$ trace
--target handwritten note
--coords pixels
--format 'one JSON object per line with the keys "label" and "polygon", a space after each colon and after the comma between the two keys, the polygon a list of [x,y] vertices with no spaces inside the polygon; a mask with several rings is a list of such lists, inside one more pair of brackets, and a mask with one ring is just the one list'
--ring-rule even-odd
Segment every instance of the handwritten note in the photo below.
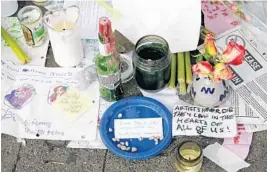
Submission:
{"label": "handwritten note", "polygon": [[162,122],[162,118],[143,118],[139,119],[115,119],[114,122],[115,138],[138,138],[142,137],[143,138],[147,138],[157,136],[163,136]]}
{"label": "handwritten note", "polygon": [[82,94],[78,90],[74,89],[68,89],[66,93],[55,101],[53,104],[53,106],[57,109],[61,110],[67,115],[71,118],[76,118],[81,115],[83,114],[93,105],[92,100],[90,101],[89,97]]}
{"label": "handwritten note", "polygon": [[173,110],[173,135],[192,135],[190,136],[198,135],[202,135],[210,137],[219,137],[217,138],[233,137],[236,135],[237,131],[236,119],[234,114],[234,110],[232,107],[226,108],[208,108],[204,107],[192,106],[176,105]]}
{"label": "handwritten note", "polygon": [[19,138],[38,139],[61,140],[95,140],[97,131],[97,121],[99,104],[99,85],[96,78],[86,85],[88,86],[82,90],[79,87],[83,81],[76,78],[81,73],[82,69],[78,68],[50,68],[30,66],[16,66],[9,62],[1,61],[1,86],[1,125],[2,133],[8,134]]}

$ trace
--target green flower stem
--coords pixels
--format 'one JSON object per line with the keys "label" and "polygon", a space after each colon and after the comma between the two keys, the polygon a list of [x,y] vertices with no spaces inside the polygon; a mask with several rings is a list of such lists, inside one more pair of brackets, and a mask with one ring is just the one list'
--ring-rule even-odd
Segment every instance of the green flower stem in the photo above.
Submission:
{"label": "green flower stem", "polygon": [[193,80],[192,79],[192,75],[191,64],[190,53],[189,52],[185,52],[185,61],[186,75],[186,83],[188,84],[192,84]]}
{"label": "green flower stem", "polygon": [[177,58],[178,58],[177,62],[178,60],[178,71],[177,69],[178,73],[177,71],[178,75],[178,79],[177,77],[179,84],[179,89],[180,94],[184,95],[186,94],[186,90],[185,75],[185,59],[184,54],[183,52],[179,52]]}
{"label": "green flower stem", "polygon": [[171,76],[169,84],[169,88],[173,88],[171,89],[175,88],[176,78],[176,68],[177,54],[175,53],[172,54],[171,63]]}

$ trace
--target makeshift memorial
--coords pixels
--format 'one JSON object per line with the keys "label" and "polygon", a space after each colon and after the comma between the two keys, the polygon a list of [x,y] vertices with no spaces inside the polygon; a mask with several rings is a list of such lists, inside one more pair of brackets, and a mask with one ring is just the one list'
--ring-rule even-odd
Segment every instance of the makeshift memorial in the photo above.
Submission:
{"label": "makeshift memorial", "polygon": [[120,60],[119,55],[116,50],[115,43],[115,38],[112,31],[111,24],[110,20],[106,17],[101,17],[99,20],[99,52],[100,54],[96,56],[95,63],[97,69],[98,77],[100,85],[100,96],[107,101],[114,101],[119,100],[122,96],[121,72],[121,64]]}
{"label": "makeshift memorial", "polygon": [[140,88],[148,91],[157,92],[163,89],[168,83],[170,79],[171,71],[171,55],[169,49],[168,43],[161,37],[154,35],[149,35],[142,38],[137,42],[133,55],[133,61],[135,73],[135,78]]}
{"label": "makeshift memorial", "polygon": [[177,152],[175,155],[175,165],[178,171],[181,172],[199,172],[202,166],[203,158],[202,149],[198,143],[194,141],[186,141],[182,143],[181,143],[177,150]]}
{"label": "makeshift memorial", "polygon": [[1,64],[2,82],[1,93],[2,97],[1,108],[1,123],[2,133],[8,134],[19,138],[36,139],[61,140],[95,140],[97,131],[97,122],[99,103],[99,96],[98,92],[99,86],[96,77],[94,82],[88,83],[87,89],[83,90],[79,89],[82,81],[77,81],[77,75],[83,70],[78,68],[49,68],[30,66],[16,66],[3,60]]}
{"label": "makeshift memorial", "polygon": [[75,6],[72,6],[65,9],[59,9],[51,11],[47,11],[44,15],[44,22],[47,26],[50,39],[52,47],[55,60],[57,64],[63,67],[72,67],[78,65],[82,61],[84,57],[83,48],[77,25],[77,22],[79,18],[79,8]]}
{"label": "makeshift memorial", "polygon": [[153,157],[157,155],[165,149],[169,144],[172,138],[172,130],[171,115],[167,108],[159,102],[153,99],[145,97],[128,97],[130,98],[123,99],[111,105],[105,112],[101,120],[100,129],[100,134],[103,142],[108,149],[115,154],[123,158],[137,160],[145,159]]}
{"label": "makeshift memorial", "polygon": [[213,34],[209,33],[205,36],[204,49],[204,53],[202,54],[196,55],[197,59],[197,64],[193,65],[192,68],[194,76],[193,85],[192,83],[191,93],[195,104],[203,106],[213,107],[218,106],[222,103],[228,98],[229,94],[229,87],[226,81],[234,78],[234,74],[230,66],[231,65],[237,66],[243,63],[246,51],[243,46],[231,41],[228,43],[227,48],[223,52],[221,56],[219,53],[215,45],[215,39]]}
{"label": "makeshift memorial", "polygon": [[[9,61],[17,65],[24,65],[25,60],[27,61],[27,65],[36,66],[44,66],[46,61],[46,57],[49,41],[49,39],[45,39],[45,41],[42,46],[36,47],[32,47],[28,46],[24,37],[20,23],[17,17],[9,17],[5,18],[1,18],[1,25],[12,38],[15,41],[11,41],[10,37],[8,37],[4,30],[1,29],[2,35],[1,33],[2,38],[1,45],[1,59],[5,61]],[[20,50],[19,52],[19,47],[24,51],[26,55],[23,55]]]}
{"label": "makeshift memorial", "polygon": [[28,46],[36,47],[40,46],[44,43],[45,35],[46,33],[44,29],[42,17],[42,13],[41,9],[36,6],[25,6],[19,11],[17,16],[20,22],[24,37]]}

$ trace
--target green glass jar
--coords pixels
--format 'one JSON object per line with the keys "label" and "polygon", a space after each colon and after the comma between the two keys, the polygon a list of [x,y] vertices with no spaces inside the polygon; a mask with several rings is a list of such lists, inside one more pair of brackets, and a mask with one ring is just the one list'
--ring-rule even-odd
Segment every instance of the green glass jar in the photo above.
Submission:
{"label": "green glass jar", "polygon": [[202,150],[200,146],[197,142],[191,141],[185,141],[179,146],[175,155],[175,165],[178,171],[181,172],[197,172],[201,170],[203,159],[203,155]]}
{"label": "green glass jar", "polygon": [[159,36],[155,35],[148,35],[141,38],[136,44],[135,49],[133,53],[133,61],[135,76],[137,83],[141,89],[150,92],[157,92],[163,89],[168,83],[170,79],[171,71],[171,57],[168,44],[166,40]]}

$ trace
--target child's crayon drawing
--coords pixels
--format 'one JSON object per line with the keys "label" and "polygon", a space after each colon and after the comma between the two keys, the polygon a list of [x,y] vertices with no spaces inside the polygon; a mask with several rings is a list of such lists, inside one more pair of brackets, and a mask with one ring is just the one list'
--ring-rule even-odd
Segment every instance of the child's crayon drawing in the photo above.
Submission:
{"label": "child's crayon drawing", "polygon": [[5,96],[4,99],[4,104],[10,107],[11,108],[16,109],[20,109],[22,108],[31,101],[36,94],[36,90],[35,89],[32,85],[28,84],[23,84],[23,85],[16,87],[12,87]]}
{"label": "child's crayon drawing", "polygon": [[59,85],[54,87],[49,91],[48,98],[48,103],[51,104],[56,101],[56,100],[62,96],[67,92],[68,88],[68,86],[64,85]]}

